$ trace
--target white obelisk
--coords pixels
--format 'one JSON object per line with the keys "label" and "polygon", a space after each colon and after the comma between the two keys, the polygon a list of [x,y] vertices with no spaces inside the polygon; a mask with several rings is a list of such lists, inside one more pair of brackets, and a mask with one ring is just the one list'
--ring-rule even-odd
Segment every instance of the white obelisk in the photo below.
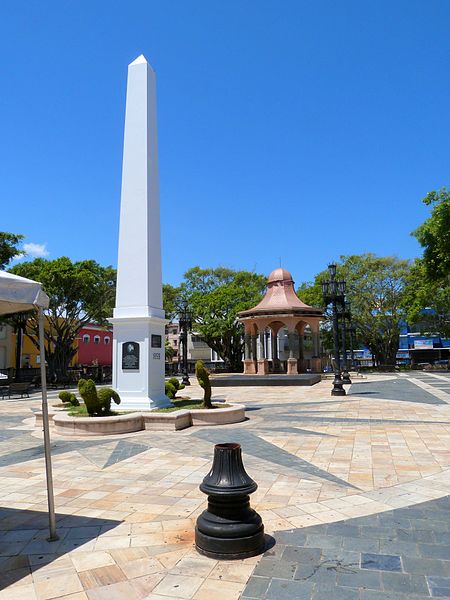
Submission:
{"label": "white obelisk", "polygon": [[156,79],[154,71],[142,54],[128,68],[121,199],[116,304],[111,322],[113,326],[113,386],[121,397],[121,408],[144,410],[171,404],[164,392],[165,357],[165,315],[162,305],[162,289],[160,231],[160,214],[156,104]]}

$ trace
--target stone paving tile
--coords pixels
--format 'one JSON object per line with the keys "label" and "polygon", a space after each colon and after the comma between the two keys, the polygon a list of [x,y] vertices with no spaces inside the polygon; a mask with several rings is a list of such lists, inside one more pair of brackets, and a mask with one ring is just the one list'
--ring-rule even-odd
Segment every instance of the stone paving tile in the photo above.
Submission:
{"label": "stone paving tile", "polygon": [[297,600],[310,600],[313,590],[313,584],[308,582],[292,581],[288,581],[281,579],[272,579],[267,590],[265,597],[269,600],[291,600],[294,598]]}
{"label": "stone paving tile", "polygon": [[363,569],[383,571],[391,571],[402,572],[402,565],[400,556],[379,554],[361,553],[361,568]]}
{"label": "stone paving tile", "polygon": [[428,583],[432,596],[445,597],[450,597],[450,578],[432,576],[427,577]]}
{"label": "stone paving tile", "polygon": [[245,588],[243,592],[242,599],[256,599],[265,598],[266,593],[270,583],[272,578],[259,576],[252,575],[254,576],[250,577]]}

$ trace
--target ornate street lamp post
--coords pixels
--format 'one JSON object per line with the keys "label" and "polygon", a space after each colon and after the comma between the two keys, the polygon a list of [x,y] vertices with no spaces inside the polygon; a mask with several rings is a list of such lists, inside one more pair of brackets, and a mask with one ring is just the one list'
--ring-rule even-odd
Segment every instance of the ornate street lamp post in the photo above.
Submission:
{"label": "ornate street lamp post", "polygon": [[342,364],[342,380],[344,384],[352,384],[348,370],[347,359],[347,347],[346,343],[347,339],[347,334],[346,321],[349,315],[347,304],[344,296],[341,301],[341,309],[340,313],[342,326],[342,353],[343,357]]}
{"label": "ornate street lamp post", "polygon": [[189,386],[190,384],[188,372],[188,333],[192,328],[192,314],[188,308],[188,304],[186,300],[182,300],[179,309],[180,341],[182,345],[182,382],[185,386]]}
{"label": "ornate street lamp post", "polygon": [[325,305],[332,304],[333,332],[333,336],[335,360],[335,376],[331,395],[341,396],[346,394],[341,377],[341,366],[340,359],[339,336],[338,311],[338,303],[343,301],[345,293],[345,281],[336,281],[336,272],[337,268],[335,264],[330,264],[328,268],[330,277],[330,280],[322,283],[322,289]]}

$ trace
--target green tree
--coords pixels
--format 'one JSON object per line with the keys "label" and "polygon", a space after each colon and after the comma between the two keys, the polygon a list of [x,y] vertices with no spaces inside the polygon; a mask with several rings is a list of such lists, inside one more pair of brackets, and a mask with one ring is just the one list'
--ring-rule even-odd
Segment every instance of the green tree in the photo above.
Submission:
{"label": "green tree", "polygon": [[[404,304],[405,288],[410,267],[409,262],[395,257],[378,257],[370,253],[360,255],[342,256],[337,267],[337,279],[344,279],[347,283],[347,298],[351,305],[352,319],[357,331],[358,340],[372,352],[378,364],[385,365],[395,365],[401,327],[406,315]],[[323,305],[321,298],[321,282],[329,279],[328,271],[324,270],[316,276],[313,285],[303,284],[299,289],[298,294],[307,303]]]}
{"label": "green tree", "polygon": [[429,280],[426,264],[423,259],[416,259],[407,277],[403,303],[409,324],[424,334],[439,334],[445,337],[450,337],[450,282],[446,277],[441,281]]}
{"label": "green tree", "polygon": [[450,277],[450,191],[443,187],[440,191],[433,191],[427,194],[423,201],[427,206],[431,206],[431,214],[427,220],[412,233],[416,238],[424,249],[423,258],[425,268],[428,278],[432,281],[441,281]]}
{"label": "green tree", "polygon": [[19,250],[18,246],[22,240],[23,240],[24,236],[19,234],[14,234],[6,232],[0,232],[0,270],[4,269],[14,257],[19,256],[24,254],[23,250]]}
{"label": "green tree", "polygon": [[203,269],[197,266],[185,272],[183,284],[181,286],[181,294],[186,297],[193,314],[195,330],[203,339],[224,361],[227,367],[233,371],[242,371],[243,335],[243,327],[238,321],[238,313],[243,310],[249,309],[259,302],[267,284],[266,276],[255,273],[244,271],[237,271],[223,267]]}
{"label": "green tree", "polygon": [[333,340],[332,317],[332,313],[329,307],[324,306],[321,284],[321,281],[327,279],[327,272],[324,271],[316,277],[314,282],[305,282],[297,287],[297,295],[302,301],[311,306],[322,308],[324,315],[324,319],[320,325],[321,339],[323,348],[328,352],[333,351]]}
{"label": "green tree", "polygon": [[[112,316],[115,294],[116,271],[111,266],[103,267],[93,260],[87,260],[73,263],[68,257],[61,257],[55,260],[47,260],[40,258],[14,266],[10,272],[41,282],[44,290],[50,298],[49,308],[46,312],[47,324],[45,329],[46,355],[51,377],[65,377],[70,362],[77,352],[76,338],[83,326],[90,322],[105,324],[107,317]],[[27,321],[27,333],[34,344],[38,348],[38,323],[34,316]]]}
{"label": "green tree", "polygon": [[165,361],[167,362],[171,362],[174,355],[174,349],[170,343],[168,339],[166,339],[165,342]]}
{"label": "green tree", "polygon": [[163,306],[165,313],[165,317],[171,322],[177,313],[177,302],[179,298],[180,292],[180,288],[169,284],[163,284]]}

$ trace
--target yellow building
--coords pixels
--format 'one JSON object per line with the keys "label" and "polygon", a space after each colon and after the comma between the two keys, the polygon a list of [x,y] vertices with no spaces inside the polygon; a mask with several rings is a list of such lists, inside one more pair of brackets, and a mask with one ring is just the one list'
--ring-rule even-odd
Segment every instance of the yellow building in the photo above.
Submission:
{"label": "yellow building", "polygon": [[0,369],[6,369],[10,366],[12,366],[12,350],[12,326],[4,324],[0,324]]}
{"label": "yellow building", "polygon": [[[21,354],[21,368],[38,368],[40,365],[40,359],[39,348],[35,346],[33,342],[28,335],[22,335]],[[12,347],[11,356],[10,367],[15,367],[16,363],[17,334],[17,333],[11,333],[11,343]],[[37,340],[36,336],[32,337]]]}
{"label": "yellow building", "polygon": [[[40,368],[40,357],[39,348],[33,341],[37,341],[37,336],[31,334],[29,327],[26,334],[22,334],[21,351],[21,355],[20,368]],[[9,339],[9,360],[7,360],[7,367],[15,368],[16,362],[17,335],[10,326],[10,330],[8,335]],[[74,366],[77,361],[77,354],[71,362],[70,366]],[[48,321],[46,319],[43,326],[48,327]],[[74,343],[78,348],[78,341],[76,338]]]}

